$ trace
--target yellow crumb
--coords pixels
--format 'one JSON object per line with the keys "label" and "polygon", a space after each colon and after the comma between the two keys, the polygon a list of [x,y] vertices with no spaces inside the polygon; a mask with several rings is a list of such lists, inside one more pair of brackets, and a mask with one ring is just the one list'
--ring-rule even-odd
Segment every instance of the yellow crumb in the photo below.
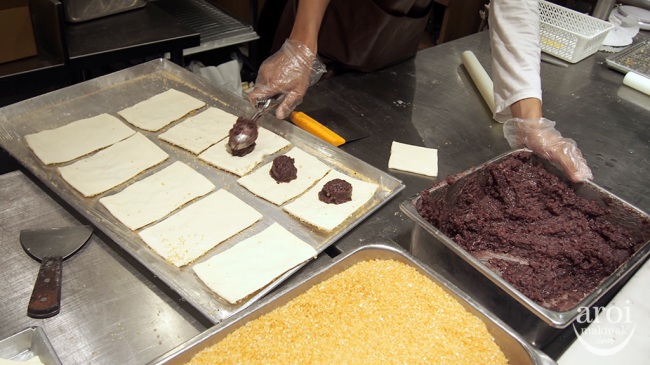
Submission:
{"label": "yellow crumb", "polygon": [[192,358],[189,364],[320,364],[356,364],[385,363],[418,364],[506,364],[507,360],[482,321],[470,313],[440,287],[409,265],[392,260],[372,260],[359,263],[308,290],[285,305],[237,329],[220,342],[203,350]]}

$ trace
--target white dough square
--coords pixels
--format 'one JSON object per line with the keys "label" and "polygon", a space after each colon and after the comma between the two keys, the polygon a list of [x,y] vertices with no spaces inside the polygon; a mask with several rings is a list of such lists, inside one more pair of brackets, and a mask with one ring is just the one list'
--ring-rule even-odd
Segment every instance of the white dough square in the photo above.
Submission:
{"label": "white dough square", "polygon": [[60,167],[59,172],[66,181],[86,197],[90,197],[99,194],[125,182],[140,173],[162,162],[168,158],[168,154],[141,133],[137,133],[132,136],[109,147],[100,151],[93,155],[66,166]]}
{"label": "white dough square", "polygon": [[212,257],[204,262],[195,265],[193,269],[199,278],[212,290],[230,303],[234,304],[249,295],[262,288],[287,271],[317,255],[316,250],[277,223],[274,223],[263,231],[237,244],[233,247]]}
{"label": "white dough square", "polygon": [[178,267],[184,266],[192,262],[222,242],[262,219],[262,215],[254,209],[226,190],[221,189],[185,207],[181,210],[162,221],[150,227],[146,228],[139,233],[144,242],[167,261]]}
{"label": "white dough square", "polygon": [[157,131],[193,111],[203,107],[205,103],[191,96],[174,89],[170,89],[118,112],[127,122],[141,129],[149,131]]}
{"label": "white dough square", "polygon": [[282,137],[264,128],[259,128],[255,147],[251,153],[241,157],[231,155],[227,148],[228,139],[225,139],[209,148],[198,156],[202,160],[216,167],[234,174],[238,176],[243,176],[251,171],[267,156],[275,153],[284,148],[289,146],[290,142]]}
{"label": "white dough square", "polygon": [[405,144],[393,141],[391,147],[391,153],[388,164],[388,168],[429,176],[434,177],[438,175],[438,158],[436,149]]}
{"label": "white dough square", "polygon": [[[353,178],[335,170],[331,170],[328,174],[323,177],[317,184],[295,200],[285,205],[283,209],[290,214],[304,222],[325,231],[332,231],[350,217],[355,212],[373,197],[378,185]],[[352,185],[352,200],[341,204],[330,204],[320,201],[318,194],[326,183],[337,178],[342,179],[348,182]]]}
{"label": "white dough square", "polygon": [[237,118],[235,115],[213,107],[211,107],[194,116],[189,117],[185,120],[159,135],[158,138],[162,140],[187,150],[197,155],[212,145],[227,137]]}
{"label": "white dough square", "polygon": [[103,205],[120,221],[132,230],[135,230],[151,223],[167,215],[182,205],[215,189],[214,183],[184,163],[177,161],[169,166],[143,179],[132,184],[116,194],[100,198],[99,202]]}
{"label": "white dough square", "polygon": [[285,183],[279,183],[269,174],[273,163],[271,162],[261,167],[255,171],[237,180],[240,184],[256,195],[277,205],[282,205],[287,201],[301,194],[314,184],[330,170],[330,167],[325,164],[315,157],[297,148],[294,148],[285,154],[294,159],[294,164],[297,170],[296,179]]}
{"label": "white dough square", "polygon": [[96,116],[79,120],[57,128],[43,131],[25,136],[27,144],[44,164],[60,163],[70,161],[113,144],[132,135],[136,132],[114,116],[105,113]]}

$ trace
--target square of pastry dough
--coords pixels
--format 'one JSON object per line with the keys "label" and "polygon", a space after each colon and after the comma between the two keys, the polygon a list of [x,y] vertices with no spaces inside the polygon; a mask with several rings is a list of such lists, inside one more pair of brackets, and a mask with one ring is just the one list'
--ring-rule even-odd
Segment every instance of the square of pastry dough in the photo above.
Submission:
{"label": "square of pastry dough", "polygon": [[259,168],[255,171],[237,180],[240,184],[256,195],[277,205],[282,205],[287,201],[301,194],[314,184],[330,170],[330,167],[325,164],[315,157],[298,148],[294,148],[285,154],[294,159],[294,164],[297,170],[296,179],[286,182],[279,183],[271,176],[270,172],[273,162],[271,162]]}
{"label": "square of pastry dough", "polygon": [[[354,214],[357,210],[365,204],[373,197],[378,185],[356,179],[335,170],[330,170],[318,183],[302,195],[283,207],[285,211],[302,221],[324,231],[332,231]],[[326,183],[336,178],[344,180],[352,185],[352,200],[341,204],[330,204],[322,202],[319,198],[318,194]]]}
{"label": "square of pastry dough", "polygon": [[132,135],[136,132],[114,116],[105,113],[96,116],[79,120],[60,127],[24,136],[27,144],[44,164],[60,163],[70,161],[113,144]]}
{"label": "square of pastry dough", "polygon": [[227,148],[228,139],[223,140],[204,151],[198,157],[208,163],[216,167],[232,173],[238,176],[242,176],[253,170],[266,156],[273,154],[290,145],[290,142],[282,137],[264,128],[259,128],[255,148],[249,154],[240,157],[231,155]]}
{"label": "square of pastry dough", "polygon": [[159,135],[158,138],[172,144],[187,150],[195,154],[198,154],[212,145],[227,137],[230,130],[238,118],[234,115],[214,107],[210,107],[204,111],[190,117]]}
{"label": "square of pastry dough", "polygon": [[60,174],[68,183],[85,196],[89,197],[99,194],[125,182],[140,173],[168,159],[168,154],[141,133],[137,133],[132,136],[79,161],[59,168]]}
{"label": "square of pastry dough", "polygon": [[388,168],[434,177],[438,175],[438,158],[436,149],[429,148],[405,144],[393,141],[391,147],[391,153],[388,164]]}
{"label": "square of pastry dough", "polygon": [[100,198],[99,202],[103,205],[120,221],[132,230],[135,230],[151,223],[167,215],[182,205],[215,189],[214,183],[184,163],[177,161],[169,166],[143,179],[132,184],[116,194]]}
{"label": "square of pastry dough", "polygon": [[162,221],[144,229],[139,234],[146,244],[166,260],[176,266],[181,267],[192,262],[222,242],[247,228],[262,219],[262,215],[254,209],[226,190],[221,189],[185,207],[181,210]]}
{"label": "square of pastry dough", "polygon": [[191,112],[205,106],[204,102],[182,92],[172,89],[170,89],[118,112],[126,121],[139,128],[150,131],[157,131],[169,124],[181,118]]}
{"label": "square of pastry dough", "polygon": [[233,304],[262,288],[287,271],[317,255],[317,251],[311,246],[294,235],[277,223],[274,223],[263,231],[237,244],[233,247],[212,257],[204,262],[195,265],[193,269],[197,275],[210,289],[229,302]]}

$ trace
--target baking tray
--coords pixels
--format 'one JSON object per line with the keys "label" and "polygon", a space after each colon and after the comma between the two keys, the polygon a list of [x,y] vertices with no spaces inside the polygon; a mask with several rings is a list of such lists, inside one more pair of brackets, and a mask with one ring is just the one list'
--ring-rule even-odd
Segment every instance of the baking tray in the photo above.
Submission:
{"label": "baking tray", "polygon": [[622,73],[625,74],[629,72],[633,72],[644,76],[650,79],[650,40],[646,40],[630,46],[624,50],[606,58],[606,62],[609,67]]}
{"label": "baking tray", "polygon": [[41,362],[46,365],[61,365],[60,360],[50,343],[43,329],[37,326],[33,326],[25,329],[0,341],[0,359],[7,359],[17,361],[26,361],[38,356]]}
{"label": "baking tray", "polygon": [[[292,269],[243,302],[233,305],[217,296],[195,276],[190,265],[180,269],[168,263],[153,251],[133,232],[114,218],[98,201],[101,197],[121,190],[124,185],[92,198],[85,198],[65,182],[54,167],[43,165],[24,142],[23,135],[64,125],[73,121],[105,112],[115,115],[120,110],[172,87],[204,101],[209,105],[237,115],[251,115],[253,111],[249,102],[241,97],[212,85],[208,80],[194,74],[164,59],[158,59],[121,71],[59,90],[0,109],[0,145],[43,183],[77,211],[211,320],[216,323],[244,308],[268,292],[302,266]],[[320,252],[336,241],[405,187],[401,181],[338,149],[287,122],[266,114],[260,120],[260,125],[288,139],[292,144],[315,156],[333,168],[358,178],[378,184],[378,189],[370,201],[338,228],[328,233],[309,228],[273,204],[255,196],[236,182],[237,176],[218,169],[200,160],[191,153],[157,139],[156,136],[167,129],[156,132],[140,131],[170,155],[167,161],[137,176],[136,181],[160,170],[175,161],[183,161],[208,178],[219,188],[225,188],[261,213],[264,218],[253,226],[219,245],[194,263],[200,262],[263,230],[276,221]],[[259,166],[270,161],[278,154],[268,157]]]}
{"label": "baking tray", "polygon": [[[487,310],[440,275],[421,263],[402,248],[387,238],[382,241],[359,247],[347,254],[339,257],[328,265],[308,276],[302,281],[265,298],[254,306],[228,320],[219,326],[214,326],[151,362],[150,365],[168,365],[185,364],[197,353],[203,349],[217,343],[229,334],[245,324],[262,316],[287,303],[316,285],[362,261],[378,259],[395,260],[409,265],[441,287],[455,299],[461,303],[468,311],[483,321],[497,344],[503,351],[510,364],[556,364],[552,359],[528,343],[502,321]],[[408,313],[397,313],[397,315],[408,316]]]}
{"label": "baking tray", "polygon": [[[545,308],[525,296],[506,281],[442,232],[419,215],[415,207],[420,198],[420,193],[400,203],[400,209],[415,222],[412,232],[409,250],[413,255],[424,262],[454,277],[452,281],[459,286],[504,320],[530,342],[541,348],[545,346],[580,315],[587,308],[594,306],[600,298],[606,295],[621,280],[630,276],[650,255],[649,232],[650,216],[590,181],[571,185],[578,195],[608,207],[610,221],[623,225],[636,234],[644,234],[645,244],[628,260],[574,307],[568,311],[560,312]],[[476,177],[488,167],[518,153],[533,155],[531,151],[526,149],[517,149],[500,155],[480,165],[454,176],[453,191],[447,181],[443,181],[428,190],[432,196],[453,201],[454,191],[458,191],[466,180]],[[546,169],[558,176],[562,176],[558,170],[545,160],[541,160]],[[645,231],[639,228],[645,227]]]}

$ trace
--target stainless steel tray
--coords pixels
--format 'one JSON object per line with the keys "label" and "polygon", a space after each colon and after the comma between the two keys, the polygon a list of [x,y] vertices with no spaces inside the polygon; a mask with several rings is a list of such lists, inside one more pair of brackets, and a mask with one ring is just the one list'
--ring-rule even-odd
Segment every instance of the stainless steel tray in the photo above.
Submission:
{"label": "stainless steel tray", "polygon": [[34,326],[25,329],[7,338],[0,340],[0,359],[6,359],[18,361],[26,361],[38,356],[41,362],[46,365],[61,365],[59,358],[51,345],[45,333],[41,327]]}
{"label": "stainless steel tray", "polygon": [[[415,207],[420,198],[420,193],[400,203],[400,209],[415,222],[409,249],[418,259],[452,273],[458,285],[475,298],[482,298],[482,303],[492,310],[497,307],[504,308],[501,318],[518,331],[529,341],[542,347],[560,332],[552,330],[566,328],[587,308],[592,306],[621,280],[630,276],[650,255],[650,238],[646,237],[645,245],[573,308],[563,313],[545,308],[528,298],[433,225],[420,216]],[[589,180],[583,184],[571,184],[578,195],[607,206],[610,220],[626,227],[636,234],[641,234],[639,228],[650,223],[650,216],[610,193]],[[453,202],[454,191],[458,191],[466,180],[477,177],[489,165],[497,163],[515,153],[533,153],[526,149],[518,149],[498,156],[476,167],[456,175],[452,190],[445,180],[427,191],[434,197]],[[544,161],[546,169],[558,176],[562,173]],[[523,306],[522,311],[516,304]]]}
{"label": "stainless steel tray", "polygon": [[[301,266],[294,268],[251,297],[236,305],[230,304],[213,293],[194,274],[190,265],[180,269],[169,264],[145,245],[138,235],[116,220],[98,201],[100,197],[122,190],[121,186],[92,198],[85,198],[68,185],[57,172],[56,167],[42,165],[23,140],[23,136],[37,131],[58,127],[79,119],[105,112],[115,115],[120,110],[172,87],[198,98],[213,106],[237,115],[251,115],[252,108],[246,100],[212,85],[206,80],[166,60],[160,59],[66,88],[0,109],[0,145],[49,188],[172,288],[208,318],[217,323],[254,302],[287,278]],[[331,167],[364,180],[378,184],[379,188],[371,200],[340,227],[329,233],[320,232],[302,224],[273,204],[255,196],[236,182],[237,177],[202,162],[192,154],[155,138],[161,131],[155,133],[139,130],[171,156],[166,162],[137,176],[136,180],[142,179],[178,160],[185,162],[212,181],[219,188],[225,188],[263,214],[264,218],[252,227],[221,244],[196,262],[200,262],[231,247],[236,243],[259,232],[276,221],[321,252],[336,241],[404,188],[401,181],[330,145],[287,122],[265,114],[260,121],[261,125],[288,139],[292,144],[317,157]],[[274,156],[270,156],[262,164],[270,161]]]}
{"label": "stainless steel tray", "polygon": [[644,76],[650,78],[650,40],[646,40],[630,46],[624,50],[614,54],[606,58],[606,62],[609,67],[622,73],[633,72]]}
{"label": "stainless steel tray", "polygon": [[[396,260],[414,267],[421,273],[440,286],[455,299],[459,301],[468,311],[483,321],[508,360],[510,364],[556,364],[553,360],[543,353],[529,344],[503,322],[437,273],[419,262],[395,243],[387,239],[386,241],[362,246],[336,260],[322,269],[309,276],[305,280],[263,299],[252,307],[242,312],[220,325],[212,327],[201,334],[154,360],[149,365],[155,365],[166,364],[170,365],[185,364],[197,353],[203,349],[217,343],[238,328],[287,303],[312,287],[349,268],[358,262],[376,259],[389,259]],[[408,313],[397,313],[401,315],[408,315]]]}

